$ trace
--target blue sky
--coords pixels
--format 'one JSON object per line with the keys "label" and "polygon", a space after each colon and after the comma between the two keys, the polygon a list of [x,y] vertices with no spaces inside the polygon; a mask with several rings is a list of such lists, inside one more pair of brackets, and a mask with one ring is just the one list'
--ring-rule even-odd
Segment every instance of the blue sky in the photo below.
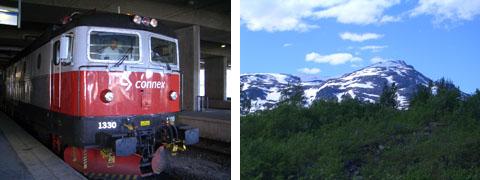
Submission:
{"label": "blue sky", "polygon": [[240,5],[241,22],[240,37],[240,73],[274,73],[307,74],[318,76],[336,76],[363,68],[376,62],[392,59],[403,60],[428,77],[434,80],[444,77],[453,81],[463,91],[467,93],[473,93],[476,88],[480,88],[480,0],[409,0],[405,1],[395,0],[283,0],[241,0]]}

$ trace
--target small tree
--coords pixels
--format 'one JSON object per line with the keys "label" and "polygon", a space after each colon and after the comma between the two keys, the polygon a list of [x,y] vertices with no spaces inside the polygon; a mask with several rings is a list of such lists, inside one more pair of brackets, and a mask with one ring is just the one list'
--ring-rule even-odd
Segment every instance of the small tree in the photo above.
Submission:
{"label": "small tree", "polygon": [[380,99],[380,103],[383,107],[384,106],[392,108],[396,108],[397,107],[397,103],[395,99],[395,96],[397,91],[397,87],[395,83],[391,83],[393,84],[390,86],[385,81],[384,86]]}
{"label": "small tree", "polygon": [[428,87],[426,87],[421,84],[417,85],[417,89],[415,93],[410,100],[410,107],[414,107],[419,105],[422,104],[426,104],[429,98],[430,99],[432,95],[432,94],[431,90],[433,86],[431,80]]}
{"label": "small tree", "polygon": [[278,103],[283,104],[292,104],[298,106],[302,106],[306,104],[306,99],[304,96],[304,92],[301,86],[300,87],[300,83],[297,83],[292,85],[289,83],[288,83],[286,88],[282,90],[281,95],[280,102]]}
{"label": "small tree", "polygon": [[433,100],[434,106],[437,112],[441,114],[445,112],[445,111],[452,112],[459,104],[459,102],[461,98],[461,93],[458,87],[455,86],[451,80],[446,80],[442,77],[441,79],[435,82],[435,84],[438,88],[437,89],[437,93],[434,97]]}
{"label": "small tree", "polygon": [[241,109],[240,113],[243,114],[247,114],[249,113],[252,106],[251,103],[251,99],[246,91],[243,91],[243,88],[244,84],[241,84],[240,91],[240,96],[241,94],[240,101],[241,101],[240,103]]}
{"label": "small tree", "polygon": [[353,97],[348,93],[344,93],[341,97],[341,101],[343,102],[344,101],[348,101],[353,99]]}

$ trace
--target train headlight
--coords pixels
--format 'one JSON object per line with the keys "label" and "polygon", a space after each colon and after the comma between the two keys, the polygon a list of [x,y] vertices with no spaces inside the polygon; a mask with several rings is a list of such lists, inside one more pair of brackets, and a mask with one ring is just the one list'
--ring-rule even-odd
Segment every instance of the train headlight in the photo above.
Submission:
{"label": "train headlight", "polygon": [[110,91],[109,91],[107,92],[106,92],[104,96],[104,100],[107,102],[112,102],[114,99],[114,93]]}
{"label": "train headlight", "polygon": [[142,17],[138,15],[135,15],[133,19],[133,22],[137,24],[141,24],[142,21]]}
{"label": "train headlight", "polygon": [[143,17],[142,22],[145,26],[148,26],[150,23],[150,19],[147,17]]}
{"label": "train headlight", "polygon": [[170,93],[170,96],[171,100],[175,100],[179,97],[178,96],[177,92],[173,91]]}
{"label": "train headlight", "polygon": [[150,24],[152,27],[156,27],[158,24],[157,20],[153,18],[150,20]]}

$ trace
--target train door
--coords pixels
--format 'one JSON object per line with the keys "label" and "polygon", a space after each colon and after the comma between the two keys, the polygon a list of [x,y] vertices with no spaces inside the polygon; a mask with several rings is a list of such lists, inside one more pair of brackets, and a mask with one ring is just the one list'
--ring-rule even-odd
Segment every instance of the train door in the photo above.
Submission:
{"label": "train door", "polygon": [[60,53],[60,40],[55,40],[53,47],[52,57],[51,68],[50,77],[51,83],[51,90],[50,94],[51,100],[51,104],[52,108],[56,109],[60,109],[61,101],[61,74]]}

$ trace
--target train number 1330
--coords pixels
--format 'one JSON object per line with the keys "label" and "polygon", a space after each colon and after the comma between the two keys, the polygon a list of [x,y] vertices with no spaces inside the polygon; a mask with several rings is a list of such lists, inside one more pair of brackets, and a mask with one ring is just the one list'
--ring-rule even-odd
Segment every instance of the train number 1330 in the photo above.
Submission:
{"label": "train number 1330", "polygon": [[98,129],[113,129],[117,127],[117,126],[116,122],[98,122]]}

